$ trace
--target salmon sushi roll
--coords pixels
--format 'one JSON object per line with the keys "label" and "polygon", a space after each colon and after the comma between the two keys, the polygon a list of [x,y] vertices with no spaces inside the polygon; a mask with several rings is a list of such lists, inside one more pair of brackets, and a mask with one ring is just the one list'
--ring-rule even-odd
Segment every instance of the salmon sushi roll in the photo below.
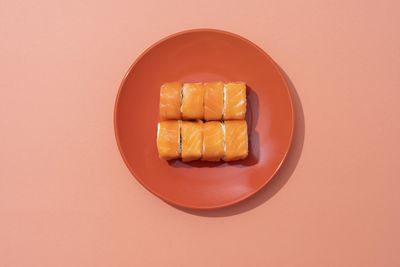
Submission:
{"label": "salmon sushi roll", "polygon": [[182,118],[188,120],[192,120],[203,119],[204,115],[204,88],[202,83],[184,83],[182,91],[182,97],[181,112]]}
{"label": "salmon sushi roll", "polygon": [[204,119],[208,121],[213,120],[220,120],[222,119],[224,100],[224,84],[221,82],[213,82],[211,83],[205,83],[204,86]]}
{"label": "salmon sushi roll", "polygon": [[182,161],[186,162],[196,160],[201,158],[202,154],[203,133],[202,132],[203,124],[201,121],[197,122],[183,121],[181,127],[181,147],[182,151],[181,153]]}
{"label": "salmon sushi roll", "polygon": [[202,161],[218,161],[225,155],[224,148],[224,140],[223,123],[215,121],[211,121],[203,124],[203,142]]}
{"label": "salmon sushi roll", "polygon": [[224,115],[223,113],[224,120],[228,120],[233,119],[241,120],[245,118],[246,110],[246,84],[243,82],[237,82],[233,83],[229,83],[225,84],[224,91]]}
{"label": "salmon sushi roll", "polygon": [[160,93],[160,100],[159,104],[160,110],[160,116],[161,120],[176,120],[181,118],[180,105],[181,107],[181,93],[182,83],[178,82],[173,82],[169,83],[165,83],[161,86]]}
{"label": "salmon sushi roll", "polygon": [[225,131],[225,155],[223,158],[224,161],[232,161],[246,158],[248,154],[248,143],[247,124],[245,120],[232,120],[230,121],[225,121],[224,125]]}
{"label": "salmon sushi roll", "polygon": [[158,123],[157,134],[157,146],[159,157],[166,160],[175,159],[180,157],[180,133],[181,121],[162,121]]}

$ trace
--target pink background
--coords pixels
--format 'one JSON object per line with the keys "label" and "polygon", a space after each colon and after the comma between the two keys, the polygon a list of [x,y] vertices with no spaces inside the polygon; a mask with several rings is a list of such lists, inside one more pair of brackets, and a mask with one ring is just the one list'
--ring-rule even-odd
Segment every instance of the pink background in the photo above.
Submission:
{"label": "pink background", "polygon": [[[334,266],[400,266],[400,260],[400,123],[400,1],[369,1],[304,0],[283,1],[224,1],[206,0],[198,5],[193,1],[53,1],[47,0],[31,1],[1,0],[0,8],[0,266]],[[127,69],[140,52],[159,39],[175,32],[198,27],[217,28],[237,33],[253,41],[271,55],[286,72],[296,89],[297,127],[293,149],[287,162],[279,174],[263,191],[244,203],[224,210],[190,213],[169,206],[144,189],[129,173],[118,152],[113,131],[113,106],[119,84]]]}

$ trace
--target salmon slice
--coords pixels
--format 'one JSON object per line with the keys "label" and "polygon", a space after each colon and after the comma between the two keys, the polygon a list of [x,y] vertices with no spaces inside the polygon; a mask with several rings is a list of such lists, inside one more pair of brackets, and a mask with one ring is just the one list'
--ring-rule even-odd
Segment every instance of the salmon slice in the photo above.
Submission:
{"label": "salmon slice", "polygon": [[225,155],[223,159],[225,161],[232,161],[242,159],[247,157],[248,153],[248,143],[247,124],[245,120],[234,120],[230,121],[225,121],[224,125],[225,127]]}
{"label": "salmon slice", "polygon": [[210,83],[205,83],[204,86],[204,119],[207,120],[221,120],[222,118],[224,98],[224,84],[221,82],[214,82]]}
{"label": "salmon slice", "polygon": [[199,119],[203,119],[204,113],[204,89],[202,83],[187,83],[183,85],[182,93],[182,97],[181,114],[184,119],[194,120]]}
{"label": "salmon slice", "polygon": [[181,135],[182,161],[186,162],[189,161],[200,159],[202,155],[202,145],[203,137],[202,128],[203,124],[201,121],[197,122],[183,121],[181,128]]}
{"label": "salmon slice", "polygon": [[241,120],[245,118],[246,108],[246,84],[243,82],[237,82],[233,83],[229,83],[225,84],[224,111],[224,116],[223,114],[225,120],[234,119],[239,119]]}
{"label": "salmon slice", "polygon": [[180,129],[181,121],[163,121],[158,123],[157,136],[157,145],[159,157],[166,160],[180,158]]}
{"label": "salmon slice", "polygon": [[178,82],[172,82],[170,83],[165,83],[161,86],[160,93],[160,116],[161,120],[177,119],[181,118],[180,108],[181,104],[181,93],[182,83]]}
{"label": "salmon slice", "polygon": [[203,146],[202,161],[219,161],[224,155],[224,139],[223,126],[221,122],[214,121],[210,121],[203,124]]}

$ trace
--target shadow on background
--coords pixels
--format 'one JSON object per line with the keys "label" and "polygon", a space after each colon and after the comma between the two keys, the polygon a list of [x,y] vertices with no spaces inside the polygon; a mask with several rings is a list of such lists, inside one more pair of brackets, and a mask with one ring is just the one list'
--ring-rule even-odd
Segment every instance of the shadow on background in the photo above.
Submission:
{"label": "shadow on background", "polygon": [[237,204],[224,208],[213,210],[194,210],[178,207],[177,208],[183,211],[194,215],[208,217],[222,217],[231,216],[248,211],[262,204],[267,201],[279,191],[287,182],[295,170],[301,155],[304,141],[305,131],[305,124],[303,108],[299,97],[293,84],[285,72],[279,67],[279,68],[287,82],[292,97],[294,109],[295,125],[292,144],[288,154],[283,164],[278,172],[265,187],[253,196]]}

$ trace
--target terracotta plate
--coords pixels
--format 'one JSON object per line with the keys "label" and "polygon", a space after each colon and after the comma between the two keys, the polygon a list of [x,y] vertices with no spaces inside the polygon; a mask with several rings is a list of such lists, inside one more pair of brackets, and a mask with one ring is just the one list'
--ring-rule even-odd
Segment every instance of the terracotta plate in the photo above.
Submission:
{"label": "terracotta plate", "polygon": [[[294,117],[291,97],[285,80],[276,65],[268,55],[253,43],[237,35],[219,30],[197,29],[178,33],[163,39],[146,50],[132,65],[121,84],[116,101],[114,118],[116,139],[122,156],[129,169],[139,182],[158,197],[172,204],[189,208],[208,209],[223,207],[242,201],[255,193],[268,183],[280,167],[288,152],[292,138],[294,123]],[[208,81],[220,80],[225,81],[245,81],[248,85],[248,100],[247,119],[249,127],[250,155],[246,160],[230,163],[209,163],[203,162],[183,163],[179,161],[168,162],[158,158],[156,144],[156,125],[159,119],[159,87],[165,81],[179,81],[187,82]]]}

